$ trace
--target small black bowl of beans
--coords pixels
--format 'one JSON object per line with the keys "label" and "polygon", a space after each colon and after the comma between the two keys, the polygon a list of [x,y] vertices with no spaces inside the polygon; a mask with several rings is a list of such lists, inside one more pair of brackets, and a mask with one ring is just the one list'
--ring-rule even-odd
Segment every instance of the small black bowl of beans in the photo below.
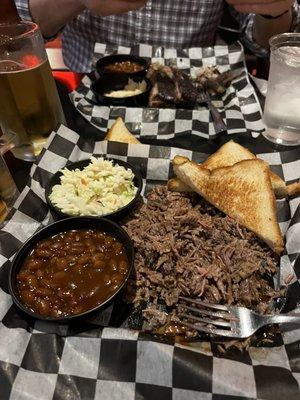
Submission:
{"label": "small black bowl of beans", "polygon": [[97,72],[101,75],[126,75],[129,77],[133,77],[134,75],[145,76],[151,62],[141,57],[127,54],[114,54],[112,55],[106,56],[99,59],[96,64],[96,68]]}
{"label": "small black bowl of beans", "polygon": [[9,275],[9,288],[14,302],[22,311],[33,317],[44,320],[65,322],[74,318],[82,317],[107,305],[122,289],[129,277],[134,261],[134,251],[132,241],[124,230],[118,225],[110,220],[91,217],[73,217],[56,222],[40,230],[24,244],[15,257]]}

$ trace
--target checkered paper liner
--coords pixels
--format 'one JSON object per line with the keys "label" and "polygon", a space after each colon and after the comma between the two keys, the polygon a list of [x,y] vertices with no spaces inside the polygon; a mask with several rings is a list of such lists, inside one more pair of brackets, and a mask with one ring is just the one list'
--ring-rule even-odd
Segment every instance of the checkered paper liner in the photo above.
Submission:
{"label": "checkered paper liner", "polygon": [[[126,329],[124,325],[119,328],[112,328],[111,318],[114,314],[123,317],[124,311],[121,304],[115,303],[95,320],[62,325],[36,321],[21,314],[12,303],[7,286],[7,275],[12,258],[24,241],[33,235],[35,231],[51,222],[53,218],[45,202],[44,189],[51,176],[69,161],[76,161],[103,154],[127,161],[141,170],[144,183],[144,193],[149,192],[156,184],[164,184],[171,175],[170,160],[177,154],[185,155],[201,163],[208,155],[176,148],[142,145],[131,145],[102,141],[84,140],[74,132],[62,126],[57,133],[52,134],[38,161],[32,168],[29,180],[10,214],[10,219],[0,232],[0,398],[40,400],[91,399],[142,399],[185,400],[208,399],[249,399],[280,400],[285,396],[289,399],[299,399],[300,369],[300,330],[293,326],[285,327],[272,344],[264,348],[252,347],[246,352],[230,351],[224,354],[220,353],[216,344],[204,342],[185,344],[174,343],[171,338],[163,339],[147,334]],[[291,286],[300,298],[300,267],[296,260],[300,250],[300,207],[298,198],[289,202],[282,200],[278,203],[279,221],[287,239],[286,252],[281,261],[281,278],[293,272],[294,280]],[[270,163],[272,169],[288,182],[298,179],[300,174],[299,149],[288,152],[258,155]]]}
{"label": "checkered paper liner", "polygon": [[[149,45],[139,45],[131,48],[125,47],[113,47],[98,43],[95,45],[94,66],[99,58],[105,55],[114,53],[138,55],[154,62],[158,62],[162,64],[176,66],[193,76],[198,68],[205,66],[217,66],[222,73],[229,70],[241,72],[240,76],[233,80],[224,95],[214,99],[214,103],[220,111],[223,119],[227,126],[229,134],[248,132],[256,137],[264,130],[261,108],[253,87],[250,83],[246,68],[243,49],[239,42],[232,45],[217,45],[213,47],[201,48],[193,48],[186,50],[157,48]],[[199,137],[208,138],[215,136],[215,130],[209,110],[205,106],[195,110],[179,109],[135,108],[99,106],[95,104],[96,100],[90,88],[92,81],[96,79],[96,73],[84,77],[78,89],[70,94],[70,98],[80,113],[92,124],[101,130],[106,132],[118,116],[123,118],[129,130],[139,137],[156,138],[164,140],[183,135],[191,135]]]}

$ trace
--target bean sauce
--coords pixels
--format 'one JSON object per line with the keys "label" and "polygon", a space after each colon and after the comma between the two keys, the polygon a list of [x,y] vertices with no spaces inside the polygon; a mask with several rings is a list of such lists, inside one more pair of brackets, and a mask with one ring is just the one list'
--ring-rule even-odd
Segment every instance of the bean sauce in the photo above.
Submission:
{"label": "bean sauce", "polygon": [[95,307],[111,296],[119,288],[128,272],[129,264],[124,246],[113,237],[108,234],[94,230],[71,230],[43,240],[36,245],[29,256],[27,256],[17,276],[17,285],[20,298],[27,307],[43,316],[60,317],[78,314],[91,309]]}
{"label": "bean sauce", "polygon": [[145,69],[144,68],[140,63],[129,61],[123,61],[121,62],[116,62],[112,64],[105,66],[105,71],[109,72],[122,73],[132,73],[139,72]]}

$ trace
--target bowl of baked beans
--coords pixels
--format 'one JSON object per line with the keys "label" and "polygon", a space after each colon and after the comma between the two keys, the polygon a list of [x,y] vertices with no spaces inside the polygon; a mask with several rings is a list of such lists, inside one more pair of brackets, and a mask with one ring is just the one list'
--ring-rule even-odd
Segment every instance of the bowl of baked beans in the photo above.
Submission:
{"label": "bowl of baked beans", "polygon": [[73,217],[56,222],[40,230],[24,244],[15,257],[9,275],[9,288],[14,302],[20,310],[32,317],[44,320],[55,321],[67,321],[97,311],[110,303],[126,284],[133,266],[134,252],[132,241],[125,231],[117,224],[104,218],[84,217]]}
{"label": "bowl of baked beans", "polygon": [[120,54],[115,54],[100,58],[96,64],[96,69],[100,75],[126,75],[130,77],[136,75],[145,75],[150,63],[151,62],[139,56]]}

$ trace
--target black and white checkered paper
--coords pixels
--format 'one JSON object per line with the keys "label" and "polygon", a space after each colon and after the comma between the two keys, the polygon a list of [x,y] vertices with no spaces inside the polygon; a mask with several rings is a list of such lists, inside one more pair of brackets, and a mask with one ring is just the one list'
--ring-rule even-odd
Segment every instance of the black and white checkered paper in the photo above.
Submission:
{"label": "black and white checkered paper", "polygon": [[[54,220],[45,202],[44,189],[51,176],[69,162],[88,158],[92,155],[106,155],[128,161],[140,169],[144,180],[144,194],[155,185],[165,183],[171,174],[170,161],[176,154],[185,155],[201,163],[208,155],[180,149],[139,144],[131,145],[102,141],[83,140],[80,136],[63,126],[57,132],[52,134],[38,161],[32,168],[29,181],[10,214],[10,218],[0,232],[0,399],[23,400],[84,400],[88,399],[109,400],[199,400],[259,399],[264,400],[300,399],[300,329],[295,326],[283,327],[272,343],[263,347],[252,347],[245,353],[231,350],[222,355],[215,343],[200,342],[188,344],[175,343],[170,339],[161,338],[130,330],[124,326],[112,328],[111,315],[118,315],[124,319],[122,306],[117,303],[93,320],[82,321],[68,325],[52,324],[34,320],[21,314],[13,304],[7,288],[8,271],[13,257],[24,241],[40,228]],[[300,199],[282,200],[278,202],[279,222],[287,238],[286,252],[281,261],[281,276],[286,276],[293,272],[294,278],[291,290],[300,297],[300,266],[297,260],[300,250]],[[258,155],[269,162],[272,169],[290,183],[300,177],[299,149],[287,152]]]}
{"label": "black and white checkered paper", "polygon": [[[247,132],[256,137],[265,129],[261,118],[262,114],[261,108],[253,87],[250,82],[246,68],[243,49],[240,43],[236,43],[230,46],[223,44],[205,48],[191,48],[187,50],[158,48],[142,44],[132,48],[122,47],[113,47],[98,43],[95,46],[94,65],[99,58],[112,53],[129,54],[138,55],[146,59],[166,65],[176,66],[193,76],[198,69],[203,66],[217,66],[221,73],[229,70],[241,72],[238,78],[234,79],[223,96],[213,99],[214,104],[219,109],[230,134]],[[205,106],[195,110],[177,109],[133,108],[100,106],[95,104],[95,99],[93,93],[90,89],[91,82],[95,79],[95,72],[90,75],[84,77],[78,89],[70,94],[71,99],[78,110],[89,122],[101,130],[106,131],[119,116],[123,118],[130,131],[138,137],[169,139],[184,135],[191,135],[206,138],[215,137],[215,131],[209,110]]]}

